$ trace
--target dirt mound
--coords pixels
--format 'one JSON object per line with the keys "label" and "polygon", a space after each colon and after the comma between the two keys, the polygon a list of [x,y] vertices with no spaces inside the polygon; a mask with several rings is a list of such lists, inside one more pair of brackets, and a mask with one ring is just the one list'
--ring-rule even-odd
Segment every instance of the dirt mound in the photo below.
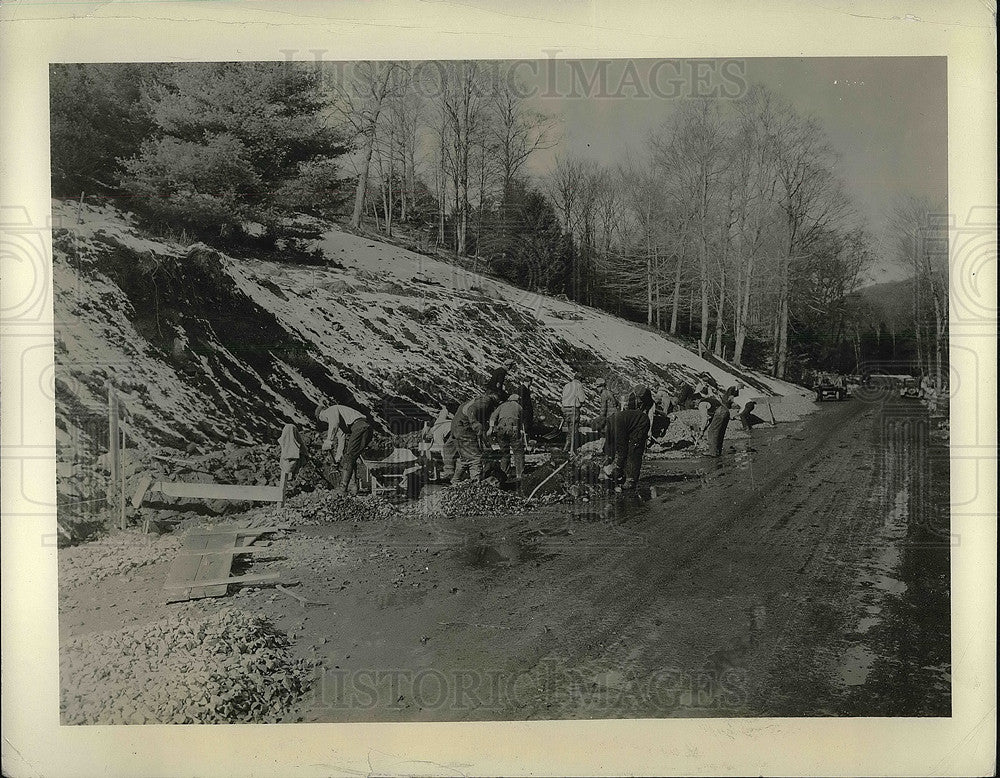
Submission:
{"label": "dirt mound", "polygon": [[91,634],[69,642],[61,653],[60,676],[63,685],[60,709],[63,724],[228,723],[276,723],[303,694],[311,667],[305,661],[292,659],[285,635],[273,629],[263,617],[232,609],[201,619],[176,616],[139,627]]}

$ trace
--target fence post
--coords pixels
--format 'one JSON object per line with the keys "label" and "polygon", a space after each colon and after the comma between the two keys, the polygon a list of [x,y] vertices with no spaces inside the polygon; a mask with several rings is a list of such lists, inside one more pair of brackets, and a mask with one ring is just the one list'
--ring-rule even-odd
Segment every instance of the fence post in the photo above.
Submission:
{"label": "fence post", "polygon": [[125,468],[126,434],[125,427],[121,426],[121,451],[120,474],[120,500],[121,504],[120,513],[120,526],[122,530],[126,530],[126,479]]}
{"label": "fence post", "polygon": [[119,407],[117,395],[109,383],[108,387],[109,409],[109,469],[110,473],[108,485],[108,505],[114,505],[120,477],[119,436]]}

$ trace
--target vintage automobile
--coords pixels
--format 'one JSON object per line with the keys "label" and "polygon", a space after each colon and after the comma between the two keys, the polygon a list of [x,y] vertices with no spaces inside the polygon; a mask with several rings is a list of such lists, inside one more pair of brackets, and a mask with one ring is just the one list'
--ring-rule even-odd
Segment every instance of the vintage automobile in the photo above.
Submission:
{"label": "vintage automobile", "polygon": [[847,387],[845,379],[841,376],[835,376],[823,373],[819,376],[813,388],[816,393],[816,401],[820,402],[826,399],[831,398],[838,400],[843,400],[847,395]]}
{"label": "vintage automobile", "polygon": [[920,398],[920,386],[918,380],[915,378],[907,376],[901,379],[899,383],[899,393],[900,397],[909,398]]}

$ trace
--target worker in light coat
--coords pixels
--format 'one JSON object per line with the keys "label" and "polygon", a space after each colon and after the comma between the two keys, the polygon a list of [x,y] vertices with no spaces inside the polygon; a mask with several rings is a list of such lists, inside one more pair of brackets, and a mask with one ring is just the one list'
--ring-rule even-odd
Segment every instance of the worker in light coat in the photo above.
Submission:
{"label": "worker in light coat", "polygon": [[334,463],[342,466],[342,478],[338,491],[344,493],[357,491],[354,477],[358,460],[371,443],[373,432],[372,426],[363,413],[351,407],[337,404],[326,407],[320,406],[316,413],[317,419],[326,425],[327,429],[322,448],[324,452],[331,451],[336,441],[336,448],[333,457]]}
{"label": "worker in light coat", "polygon": [[580,378],[580,371],[574,371],[572,379],[563,386],[561,397],[561,404],[564,420],[567,430],[567,441],[564,449],[573,454],[578,446],[578,429],[580,421],[580,411],[586,400],[586,392]]}
{"label": "worker in light coat", "polygon": [[516,479],[521,482],[524,472],[525,434],[523,419],[523,410],[520,404],[519,394],[514,393],[494,410],[489,420],[489,433],[500,446],[502,454],[502,469],[509,475],[512,460]]}

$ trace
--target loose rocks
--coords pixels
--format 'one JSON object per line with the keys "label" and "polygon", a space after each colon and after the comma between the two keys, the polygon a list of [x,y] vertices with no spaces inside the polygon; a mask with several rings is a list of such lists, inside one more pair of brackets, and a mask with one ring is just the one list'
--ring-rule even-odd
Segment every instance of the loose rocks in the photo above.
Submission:
{"label": "loose rocks", "polygon": [[307,661],[291,659],[286,636],[272,628],[263,618],[233,608],[200,620],[177,616],[140,627],[91,634],[68,642],[61,653],[60,663],[62,723],[67,724],[218,723],[258,723],[278,721],[303,694],[311,667]]}
{"label": "loose rocks", "polygon": [[96,582],[115,576],[126,574],[136,569],[171,559],[180,546],[179,539],[170,536],[154,537],[133,530],[116,534],[95,541],[59,550],[59,582],[61,587],[72,587],[85,582]]}
{"label": "loose rocks", "polygon": [[297,525],[305,526],[344,521],[351,522],[364,522],[391,519],[396,513],[396,509],[388,502],[372,495],[347,495],[331,491],[322,491],[303,495],[288,503],[280,512],[280,517]]}
{"label": "loose rocks", "polygon": [[422,500],[415,508],[421,512],[447,516],[476,515],[496,515],[521,513],[527,510],[527,502],[517,494],[503,491],[488,483],[468,481],[435,493]]}

